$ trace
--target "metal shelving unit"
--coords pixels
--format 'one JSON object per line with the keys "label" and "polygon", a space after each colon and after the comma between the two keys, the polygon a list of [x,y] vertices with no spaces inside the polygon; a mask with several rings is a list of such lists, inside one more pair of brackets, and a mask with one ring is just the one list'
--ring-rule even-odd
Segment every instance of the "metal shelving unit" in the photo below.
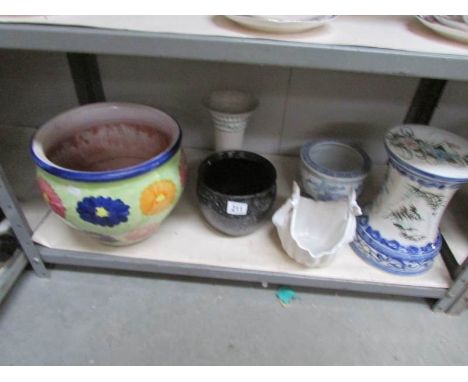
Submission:
{"label": "metal shelving unit", "polygon": [[[0,49],[23,49],[67,52],[79,99],[82,103],[102,100],[104,94],[100,86],[98,69],[93,58],[93,54],[112,54],[227,62],[361,72],[418,77],[423,78],[409,110],[406,122],[429,121],[446,80],[457,80],[468,81],[468,56],[423,53],[358,47],[309,44],[268,40],[136,32],[127,31],[23,24],[0,24]],[[18,202],[2,171],[0,171],[0,205],[7,215],[27,257],[38,276],[48,276],[46,263],[117,269],[165,274],[170,274],[254,282],[297,285],[318,288],[422,297],[437,299],[433,310],[455,314],[460,313],[468,305],[468,258],[461,259],[450,252],[450,243],[444,245],[441,262],[448,279],[447,285],[430,287],[407,283],[403,277],[401,283],[339,279],[307,274],[255,269],[218,264],[198,264],[194,261],[169,261],[165,259],[151,259],[121,255],[114,256],[102,251],[49,248],[33,243],[31,229]]]}
{"label": "metal shelving unit", "polygon": [[28,262],[25,256],[21,250],[17,250],[11,257],[8,261],[0,265],[0,304],[25,268]]}
{"label": "metal shelving unit", "polygon": [[468,81],[468,55],[437,54],[362,47],[302,43],[297,42],[210,36],[144,32],[60,26],[21,24],[0,24],[0,49],[19,49],[96,54],[109,54],[197,60],[280,66],[345,71],[431,78],[449,80]]}

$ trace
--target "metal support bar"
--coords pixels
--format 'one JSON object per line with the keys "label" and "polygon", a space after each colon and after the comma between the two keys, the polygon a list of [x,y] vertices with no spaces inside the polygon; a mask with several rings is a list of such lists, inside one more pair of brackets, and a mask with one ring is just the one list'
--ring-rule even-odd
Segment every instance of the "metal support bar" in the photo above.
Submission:
{"label": "metal support bar", "polygon": [[464,293],[460,296],[448,310],[447,313],[453,315],[457,315],[461,314],[464,310],[468,308],[468,289],[466,289]]}
{"label": "metal support bar", "polygon": [[0,303],[1,303],[13,285],[28,263],[26,258],[22,251],[17,250],[6,263],[3,264],[0,268]]}
{"label": "metal support bar", "polygon": [[196,264],[122,257],[97,253],[90,253],[55,249],[38,246],[40,252],[45,262],[54,264],[69,265],[85,267],[134,271],[149,273],[164,274],[238,281],[255,282],[270,284],[298,286],[312,288],[359,292],[379,294],[432,298],[439,298],[443,296],[446,290],[445,288],[436,288],[364,282],[313,277],[275,272],[271,272],[222,267]]}
{"label": "metal support bar", "polygon": [[404,120],[404,123],[428,124],[431,120],[433,114],[437,106],[446,84],[447,80],[441,80],[422,78],[420,81]]}
{"label": "metal support bar", "polygon": [[443,298],[437,301],[433,308],[436,312],[444,312],[452,314],[458,314],[462,312],[464,306],[464,302],[468,297],[468,257],[464,262],[458,269],[454,282]]}
{"label": "metal support bar", "polygon": [[11,227],[17,238],[24,252],[37,275],[41,277],[48,277],[48,272],[44,264],[41,259],[40,255],[32,240],[32,231],[27,221],[10,185],[0,164],[0,206],[10,223]]}
{"label": "metal support bar", "polygon": [[91,54],[73,53],[67,53],[67,57],[78,100],[81,105],[85,104],[105,101],[105,98],[100,75],[97,59],[96,55]]}
{"label": "metal support bar", "polygon": [[460,265],[453,254],[448,245],[444,237],[442,235],[442,246],[440,252],[440,253],[450,275],[453,280],[456,278],[460,270]]}

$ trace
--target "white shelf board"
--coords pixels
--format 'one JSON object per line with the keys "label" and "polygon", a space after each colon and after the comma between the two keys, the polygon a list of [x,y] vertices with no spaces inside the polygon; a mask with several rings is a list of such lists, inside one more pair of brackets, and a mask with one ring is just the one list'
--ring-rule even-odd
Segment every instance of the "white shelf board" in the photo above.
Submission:
{"label": "white shelf board", "polygon": [[196,15],[191,16],[76,16],[0,17],[0,48],[102,54],[124,55],[225,62],[332,70],[338,70],[467,81],[468,77],[466,66],[468,59],[468,49],[467,45],[438,35],[423,25],[414,16],[341,16],[327,25],[304,33],[283,35],[257,32],[241,27],[221,16]]}
{"label": "white shelf board", "polygon": [[[396,276],[377,269],[367,264],[356,255],[349,246],[342,249],[333,263],[322,269],[308,269],[290,259],[283,250],[273,224],[268,220],[257,231],[250,235],[236,238],[228,237],[211,228],[204,220],[198,209],[195,188],[198,164],[208,153],[198,150],[187,150],[190,165],[188,185],[177,207],[162,225],[158,233],[144,242],[126,247],[112,247],[101,245],[83,234],[70,228],[51,213],[34,233],[33,241],[50,248],[80,252],[94,253],[111,256],[207,266],[213,268],[265,272],[296,276],[344,281],[433,288],[449,288],[451,279],[440,255],[436,260],[432,269],[423,275],[413,276]],[[290,193],[293,179],[297,179],[299,159],[295,157],[265,156],[275,165],[278,175],[278,195],[275,205],[275,210],[286,200]],[[381,166],[371,175],[364,200],[370,200],[383,175],[383,167]]]}
{"label": "white shelf board", "polygon": [[202,15],[167,15],[137,16],[133,15],[117,16],[85,16],[50,15],[46,16],[0,16],[0,22],[14,24],[29,24],[54,26],[83,27],[119,31],[126,31],[214,37],[241,38],[246,40],[259,39],[282,42],[293,42],[328,45],[355,46],[437,54],[443,54],[468,55],[468,50],[466,44],[439,35],[420,23],[414,16],[391,15],[381,16],[339,16],[322,27],[300,33],[271,33],[258,31],[241,26],[222,16]]}
{"label": "white shelf board", "polygon": [[44,201],[40,198],[36,198],[20,203],[20,204],[26,219],[29,225],[33,231],[36,229],[45,218],[50,211],[48,207]]}

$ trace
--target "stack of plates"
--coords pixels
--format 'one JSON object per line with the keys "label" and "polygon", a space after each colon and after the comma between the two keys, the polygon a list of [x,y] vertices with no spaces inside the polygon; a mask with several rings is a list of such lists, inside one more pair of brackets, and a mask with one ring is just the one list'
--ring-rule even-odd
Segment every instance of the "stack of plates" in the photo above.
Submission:
{"label": "stack of plates", "polygon": [[431,29],[436,32],[446,37],[460,41],[468,44],[468,16],[454,16],[456,15],[449,16],[427,15],[425,16],[416,16],[418,20]]}

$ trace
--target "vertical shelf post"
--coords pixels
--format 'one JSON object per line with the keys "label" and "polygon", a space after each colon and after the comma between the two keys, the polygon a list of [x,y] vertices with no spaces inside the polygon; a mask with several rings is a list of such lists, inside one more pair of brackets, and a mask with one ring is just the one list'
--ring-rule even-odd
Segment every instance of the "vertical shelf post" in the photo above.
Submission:
{"label": "vertical shelf post", "polygon": [[26,266],[28,262],[26,258],[21,250],[17,249],[10,259],[4,264],[0,270],[0,304]]}
{"label": "vertical shelf post", "polygon": [[468,258],[466,258],[463,264],[459,266],[454,275],[453,274],[454,282],[443,298],[439,299],[433,307],[434,311],[448,313],[453,315],[460,314],[468,305]]}
{"label": "vertical shelf post", "polygon": [[446,80],[421,78],[404,120],[404,124],[429,124],[432,118],[434,112],[442,95],[447,82]]}
{"label": "vertical shelf post", "polygon": [[82,105],[90,103],[101,102],[105,101],[105,97],[100,74],[96,55],[79,53],[67,53],[67,58],[77,97],[79,104]]}
{"label": "vertical shelf post", "polygon": [[24,252],[37,275],[41,277],[48,277],[49,274],[42,260],[39,252],[32,240],[32,231],[17,200],[2,168],[0,164],[0,205],[6,217],[9,221],[12,229],[16,236]]}

